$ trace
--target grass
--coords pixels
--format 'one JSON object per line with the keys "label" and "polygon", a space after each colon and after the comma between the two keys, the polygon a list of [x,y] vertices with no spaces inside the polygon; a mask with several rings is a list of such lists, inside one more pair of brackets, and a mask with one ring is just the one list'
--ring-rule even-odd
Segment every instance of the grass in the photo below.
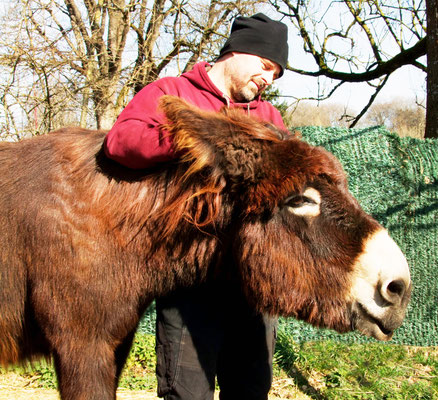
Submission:
{"label": "grass", "polygon": [[[299,399],[303,398],[329,400],[333,399],[392,400],[438,399],[438,348],[421,348],[377,343],[365,344],[348,344],[331,341],[310,342],[299,344],[285,333],[279,333],[275,357],[272,394],[278,397],[290,399]],[[152,391],[156,390],[154,336],[139,334],[136,339],[120,383],[120,387],[135,390],[147,390]],[[15,367],[13,371],[25,376],[40,388],[56,388],[56,380],[52,365],[41,362],[27,368]]]}
{"label": "grass", "polygon": [[331,341],[312,342],[300,344],[295,343],[292,338],[283,333],[279,335],[276,354],[276,375],[284,374],[288,377],[306,394],[311,398],[320,399],[343,399],[391,400],[438,399],[438,348],[417,348],[395,345],[375,343],[361,344],[348,344]]}

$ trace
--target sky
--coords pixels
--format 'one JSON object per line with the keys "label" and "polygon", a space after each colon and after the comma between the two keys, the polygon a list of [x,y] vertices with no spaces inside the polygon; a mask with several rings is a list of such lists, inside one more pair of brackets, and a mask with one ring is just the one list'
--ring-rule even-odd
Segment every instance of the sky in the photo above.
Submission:
{"label": "sky", "polygon": [[[304,20],[314,43],[322,42],[326,35],[340,29],[345,29],[352,21],[351,15],[342,2],[333,2],[326,0],[312,0],[308,6],[309,16]],[[386,84],[377,97],[376,102],[384,102],[396,100],[425,102],[426,92],[426,74],[413,66],[405,66],[393,73]],[[315,97],[318,93],[318,86],[323,89],[327,84],[327,80],[303,76],[287,71],[284,76],[278,80],[276,85],[284,96],[305,97]],[[373,59],[369,42],[362,30],[356,25],[350,30],[349,37],[353,39],[355,47],[352,51],[351,41],[334,36],[327,43],[327,49],[347,55],[353,54],[362,60]],[[327,102],[338,103],[359,111],[368,103],[370,96],[374,93],[374,89],[365,84],[343,84]],[[304,70],[315,70],[315,62],[312,57],[304,52],[302,40],[294,26],[287,22],[289,29],[289,64]],[[399,53],[399,48],[386,27],[379,18],[372,19],[370,15],[366,14],[361,17],[374,21],[369,26],[381,49],[388,59]],[[402,17],[409,28],[404,27],[396,23],[391,27],[398,37],[403,37],[405,49],[412,46],[419,40],[411,33],[412,25],[412,16],[410,12],[405,12]],[[350,67],[346,62],[338,61],[334,69],[348,72]],[[419,61],[426,66],[426,57],[422,57]],[[412,1],[404,1],[403,5],[409,5]],[[397,13],[393,18],[398,19],[401,15]],[[384,11],[389,13],[394,12],[389,8]],[[421,33],[421,26],[417,23],[417,28]],[[271,14],[271,18],[276,19],[275,15]],[[316,21],[314,26],[310,21]]]}
{"label": "sky", "polygon": [[[394,100],[412,101],[425,102],[426,88],[425,74],[417,68],[410,66],[406,66],[401,68],[393,73],[386,84],[377,97],[376,102],[388,102]],[[358,84],[349,83],[344,85],[336,91],[326,103],[332,103],[341,104],[359,112],[368,102],[370,97],[375,90],[364,83]],[[276,86],[280,89],[281,94],[287,96],[291,96],[300,98],[313,97],[318,93],[318,80],[315,78],[302,76],[292,72],[286,72],[283,77],[276,82]],[[285,97],[285,100],[292,102],[293,98]]]}

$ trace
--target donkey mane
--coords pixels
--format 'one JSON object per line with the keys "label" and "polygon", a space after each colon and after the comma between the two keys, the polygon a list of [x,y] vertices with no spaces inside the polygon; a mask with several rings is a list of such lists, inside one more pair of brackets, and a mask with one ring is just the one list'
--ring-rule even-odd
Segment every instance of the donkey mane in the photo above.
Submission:
{"label": "donkey mane", "polygon": [[[179,160],[150,170],[130,170],[106,158],[102,148],[105,131],[90,131],[79,128],[67,128],[53,132],[48,136],[62,136],[62,140],[54,140],[56,166],[63,169],[75,188],[81,188],[88,203],[83,205],[90,212],[101,213],[107,223],[106,229],[116,230],[121,237],[132,238],[147,226],[154,226],[156,235],[162,239],[170,236],[184,223],[188,223],[206,232],[214,233],[216,227],[224,223],[225,214],[223,198],[225,194],[239,197],[245,192],[245,203],[252,205],[240,210],[240,218],[272,208],[291,193],[302,190],[304,184],[321,175],[341,184],[345,181],[345,176],[339,163],[332,155],[321,148],[315,148],[294,137],[282,140],[287,134],[247,116],[239,109],[225,109],[220,113],[202,111],[178,99],[165,95],[160,104],[166,114],[168,121],[163,127],[173,136],[176,152],[181,156]],[[216,146],[215,153],[235,152],[238,162],[230,167],[238,171],[246,167],[243,180],[224,174],[223,159],[211,156],[211,141]],[[258,172],[253,169],[254,164],[260,165],[262,155],[266,162]],[[284,166],[281,172],[274,167],[276,163]],[[83,133],[78,141],[78,132]]]}

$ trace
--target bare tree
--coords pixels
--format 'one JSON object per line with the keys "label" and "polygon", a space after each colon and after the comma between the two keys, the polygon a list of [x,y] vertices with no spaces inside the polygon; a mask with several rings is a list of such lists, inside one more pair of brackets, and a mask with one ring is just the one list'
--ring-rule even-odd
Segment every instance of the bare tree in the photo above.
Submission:
{"label": "bare tree", "polygon": [[56,125],[60,111],[66,111],[71,109],[72,103],[63,104],[65,98],[69,96],[71,89],[70,81],[65,77],[62,62],[53,55],[53,47],[38,40],[37,36],[31,39],[25,37],[29,29],[29,20],[26,13],[19,9],[13,9],[7,16],[9,30],[1,35],[2,49],[0,60],[0,66],[2,73],[2,77],[0,81],[0,96],[3,114],[2,137],[7,133],[14,133],[18,135],[22,128],[23,119],[28,124],[29,128],[35,132],[45,131]]}
{"label": "bare tree", "polygon": [[14,0],[9,14],[2,25],[0,60],[3,78],[0,82],[0,96],[3,108],[4,129],[12,132],[21,130],[16,121],[24,121],[29,131],[44,132],[57,127],[65,120],[66,110],[72,122],[104,128],[109,128],[129,99],[145,85],[167,72],[174,74],[185,71],[201,58],[211,60],[225,37],[231,20],[238,14],[251,13],[262,0],[242,1],[218,0]]}
{"label": "bare tree", "polygon": [[346,127],[347,123],[344,118],[338,116],[345,114],[345,110],[343,104],[325,103],[315,104],[314,102],[304,101],[300,101],[295,104],[295,107],[289,108],[290,116],[290,125],[293,127],[311,126],[334,127]]}
{"label": "bare tree", "polygon": [[[272,6],[291,22],[292,26],[302,39],[305,52],[312,56],[315,68],[303,69],[292,65],[287,66],[289,70],[299,74],[315,77],[325,77],[331,79],[333,83],[329,89],[316,95],[315,99],[322,100],[328,98],[341,86],[347,83],[366,82],[375,89],[363,110],[349,121],[353,127],[370,107],[393,72],[406,65],[411,65],[428,74],[428,83],[427,114],[431,120],[427,127],[426,137],[438,137],[438,127],[436,106],[438,102],[436,53],[438,44],[437,37],[432,41],[430,31],[426,34],[426,5],[424,0],[334,0],[329,2],[314,0],[303,1],[279,0],[269,0]],[[428,0],[428,26],[437,34],[436,22],[437,16],[436,0]],[[422,61],[422,57],[428,55],[428,68]]]}
{"label": "bare tree", "polygon": [[425,123],[425,109],[404,99],[398,98],[388,102],[377,102],[372,105],[361,122],[367,125],[381,125],[387,127],[389,130],[397,132],[401,136],[409,136],[418,138],[422,138],[424,135]]}

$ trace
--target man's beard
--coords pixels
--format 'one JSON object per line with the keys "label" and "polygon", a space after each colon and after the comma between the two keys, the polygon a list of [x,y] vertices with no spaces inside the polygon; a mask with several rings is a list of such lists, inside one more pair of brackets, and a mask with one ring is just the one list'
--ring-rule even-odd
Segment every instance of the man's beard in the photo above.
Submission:
{"label": "man's beard", "polygon": [[260,95],[264,88],[264,87],[259,90],[255,90],[250,84],[251,83],[243,84],[240,82],[235,82],[235,84],[233,87],[232,96],[235,101],[240,102],[250,102]]}

